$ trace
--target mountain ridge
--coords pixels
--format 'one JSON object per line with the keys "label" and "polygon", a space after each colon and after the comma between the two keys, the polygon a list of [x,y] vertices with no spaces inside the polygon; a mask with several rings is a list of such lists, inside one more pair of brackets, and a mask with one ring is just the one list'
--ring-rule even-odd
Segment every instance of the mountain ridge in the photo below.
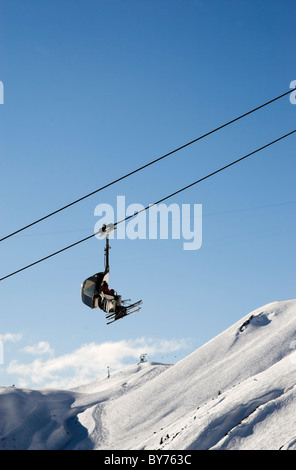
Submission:
{"label": "mountain ridge", "polygon": [[99,379],[71,390],[37,390],[0,387],[0,449],[18,448],[27,449],[74,449],[123,450],[158,449],[169,450],[226,449],[296,449],[296,432],[293,418],[296,414],[296,299],[272,302],[251,312],[176,364],[164,364],[149,362],[131,365],[107,378]]}

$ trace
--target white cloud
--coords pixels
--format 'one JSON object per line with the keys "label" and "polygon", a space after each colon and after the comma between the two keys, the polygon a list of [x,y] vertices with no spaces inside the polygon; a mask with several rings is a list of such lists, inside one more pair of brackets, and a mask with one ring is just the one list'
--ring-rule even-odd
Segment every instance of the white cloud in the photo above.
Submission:
{"label": "white cloud", "polygon": [[[108,365],[113,371],[123,369],[131,360],[138,361],[142,353],[147,353],[148,360],[158,355],[174,352],[189,347],[184,339],[170,340],[138,338],[134,340],[123,340],[115,342],[106,342],[101,344],[91,343],[85,344],[72,352],[45,360],[37,357],[33,362],[26,364],[13,359],[8,366],[7,372],[11,374],[16,374],[19,378],[18,382],[22,386],[65,388],[71,388],[91,381],[107,373]],[[36,347],[26,347],[27,352],[38,353],[52,351],[49,344],[41,341]]]}
{"label": "white cloud", "polygon": [[52,355],[54,354],[54,350],[51,348],[49,343],[44,341],[40,341],[35,345],[31,346],[27,346],[24,348],[23,349],[24,352],[35,355],[41,355],[48,354]]}
{"label": "white cloud", "polygon": [[0,340],[2,343],[9,342],[17,342],[21,340],[22,336],[22,334],[17,334],[8,333],[4,334],[0,334]]}

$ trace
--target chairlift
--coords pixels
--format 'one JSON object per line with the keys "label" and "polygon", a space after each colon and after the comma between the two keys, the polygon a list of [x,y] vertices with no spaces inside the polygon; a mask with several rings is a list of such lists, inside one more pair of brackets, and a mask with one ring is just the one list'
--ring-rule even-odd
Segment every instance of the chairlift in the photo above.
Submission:
{"label": "chairlift", "polygon": [[142,300],[128,305],[125,305],[128,300],[122,300],[121,295],[118,295],[117,292],[112,289],[110,290],[108,286],[109,278],[109,252],[110,248],[109,241],[109,234],[115,229],[113,224],[103,225],[103,226],[99,233],[106,236],[106,245],[104,251],[105,270],[89,277],[82,283],[81,290],[81,297],[83,303],[92,309],[99,308],[106,313],[107,325],[117,320],[140,310],[142,302]]}

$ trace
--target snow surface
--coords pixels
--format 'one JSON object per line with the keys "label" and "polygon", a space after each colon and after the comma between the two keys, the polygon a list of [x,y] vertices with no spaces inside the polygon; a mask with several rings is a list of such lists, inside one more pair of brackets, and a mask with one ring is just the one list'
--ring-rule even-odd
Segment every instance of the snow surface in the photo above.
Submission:
{"label": "snow surface", "polygon": [[252,312],[188,356],[174,365],[146,362],[129,366],[123,370],[72,390],[40,390],[0,387],[0,449],[115,449],[178,450],[216,449],[296,449],[296,300],[271,303]]}

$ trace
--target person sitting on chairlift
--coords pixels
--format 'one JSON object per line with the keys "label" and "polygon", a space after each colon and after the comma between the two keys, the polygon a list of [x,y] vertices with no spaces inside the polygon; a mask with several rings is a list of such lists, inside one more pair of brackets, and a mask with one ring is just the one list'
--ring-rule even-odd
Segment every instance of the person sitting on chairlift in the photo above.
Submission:
{"label": "person sitting on chairlift", "polygon": [[105,294],[115,296],[114,289],[109,290],[108,285],[106,281],[104,281],[102,285],[102,290]]}
{"label": "person sitting on chairlift", "polygon": [[112,289],[110,290],[106,281],[104,281],[102,285],[101,289],[104,294],[110,295],[114,297],[114,301],[115,300],[118,307],[121,307],[121,296],[116,294],[115,293],[114,289]]}

